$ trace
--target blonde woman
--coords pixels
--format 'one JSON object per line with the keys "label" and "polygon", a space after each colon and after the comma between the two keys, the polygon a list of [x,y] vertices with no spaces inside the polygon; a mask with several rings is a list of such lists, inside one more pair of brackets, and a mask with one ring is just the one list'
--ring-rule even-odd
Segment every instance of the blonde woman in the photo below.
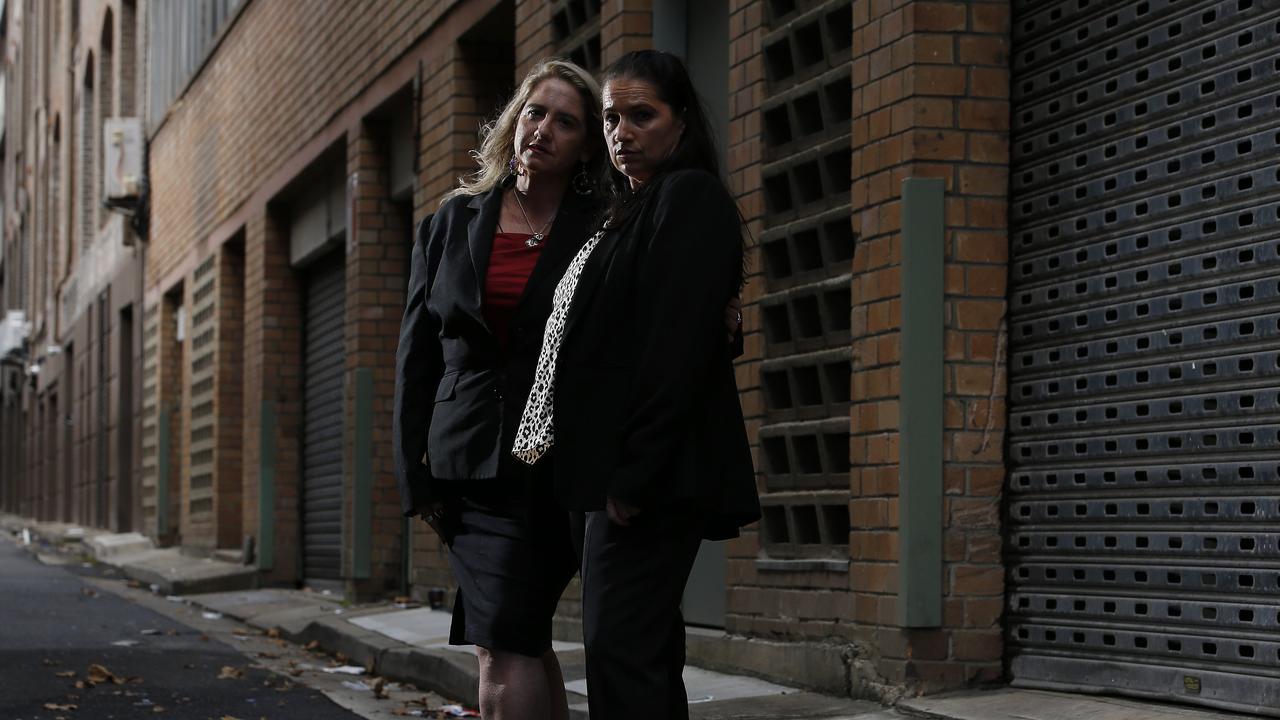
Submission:
{"label": "blonde woman", "polygon": [[552,621],[558,600],[577,567],[568,514],[555,503],[548,463],[532,469],[511,458],[514,436],[533,377],[556,283],[586,240],[599,208],[594,184],[605,173],[599,86],[585,70],[567,61],[551,59],[534,66],[486,134],[475,156],[481,169],[448,195],[437,213],[419,226],[412,254],[412,269],[397,355],[393,435],[397,476],[405,515],[421,515],[443,537],[458,585],[450,642],[478,647],[480,712],[488,720],[568,718],[562,673],[551,645]]}

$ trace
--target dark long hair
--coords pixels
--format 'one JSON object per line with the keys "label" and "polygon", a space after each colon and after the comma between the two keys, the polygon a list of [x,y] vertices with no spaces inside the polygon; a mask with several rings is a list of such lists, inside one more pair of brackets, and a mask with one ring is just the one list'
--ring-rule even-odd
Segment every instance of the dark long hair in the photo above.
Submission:
{"label": "dark long hair", "polygon": [[684,63],[671,53],[655,50],[641,50],[627,53],[607,67],[602,76],[601,86],[615,79],[622,78],[646,82],[653,86],[659,99],[668,105],[686,127],[670,156],[656,168],[653,177],[637,191],[633,191],[626,176],[610,166],[608,185],[611,197],[605,216],[612,219],[612,225],[616,227],[628,217],[646,191],[663,174],[682,169],[698,169],[707,171],[718,178],[720,174],[717,145],[704,106],[695,89]]}

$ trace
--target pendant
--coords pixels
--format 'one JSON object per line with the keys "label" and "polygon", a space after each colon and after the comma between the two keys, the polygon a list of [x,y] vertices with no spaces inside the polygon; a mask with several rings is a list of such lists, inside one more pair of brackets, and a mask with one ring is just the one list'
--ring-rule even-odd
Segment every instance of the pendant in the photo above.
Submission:
{"label": "pendant", "polygon": [[543,234],[539,233],[535,233],[524,242],[527,248],[534,248],[538,246],[544,238]]}

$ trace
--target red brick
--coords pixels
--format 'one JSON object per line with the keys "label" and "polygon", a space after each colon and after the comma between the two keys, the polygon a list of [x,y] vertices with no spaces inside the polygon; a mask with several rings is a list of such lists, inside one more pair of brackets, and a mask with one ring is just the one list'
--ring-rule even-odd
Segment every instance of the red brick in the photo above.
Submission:
{"label": "red brick", "polygon": [[961,99],[959,103],[959,111],[958,126],[963,129],[993,131],[1003,131],[1008,130],[1010,121],[1009,112],[1009,106],[1007,102],[995,100],[977,100]]}
{"label": "red brick", "polygon": [[956,2],[927,2],[917,1],[910,4],[913,14],[912,28],[917,32],[960,32],[967,29],[967,13],[965,4]]}

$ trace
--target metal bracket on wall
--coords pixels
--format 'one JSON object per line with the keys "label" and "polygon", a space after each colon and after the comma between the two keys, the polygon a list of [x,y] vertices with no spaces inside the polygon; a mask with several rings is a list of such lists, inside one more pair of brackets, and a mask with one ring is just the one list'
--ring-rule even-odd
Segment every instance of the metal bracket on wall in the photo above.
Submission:
{"label": "metal bracket on wall", "polygon": [[942,625],[942,543],[944,372],[944,184],[941,179],[910,178],[903,182],[902,202],[901,277],[902,326],[901,331],[899,534],[899,623],[905,627],[936,627]]}
{"label": "metal bracket on wall", "polygon": [[261,409],[260,426],[259,479],[259,512],[258,565],[259,570],[272,570],[274,566],[275,489],[274,484],[276,445],[276,415],[274,405],[271,401],[263,401]]}

